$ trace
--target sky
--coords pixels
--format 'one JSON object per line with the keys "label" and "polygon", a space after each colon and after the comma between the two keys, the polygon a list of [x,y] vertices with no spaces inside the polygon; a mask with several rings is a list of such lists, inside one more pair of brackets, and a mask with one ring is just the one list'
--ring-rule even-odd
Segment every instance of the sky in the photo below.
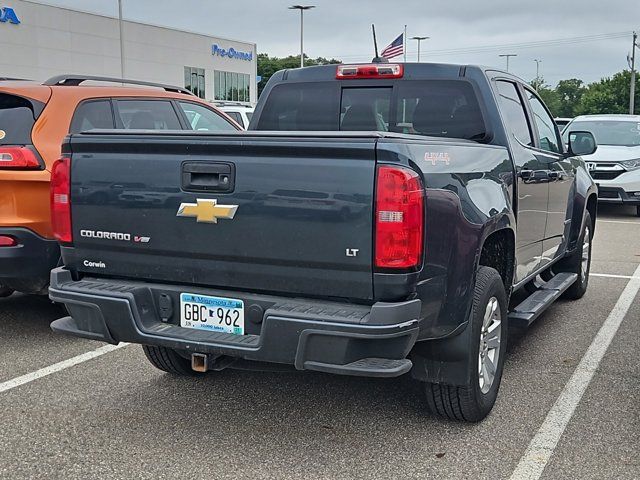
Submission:
{"label": "sky", "polygon": [[[540,60],[540,74],[552,87],[561,79],[578,78],[590,83],[627,68],[627,54],[631,52],[633,30],[640,30],[640,0],[539,0],[535,2],[520,0],[357,0],[309,0],[316,8],[305,13],[305,54],[314,58],[319,56],[340,59],[345,62],[366,62],[372,59],[371,24],[375,22],[380,50],[387,45],[407,27],[408,36],[430,36],[422,44],[420,60],[432,62],[481,64],[505,68],[506,62],[499,54],[518,54],[510,59],[510,71],[528,81],[536,77],[536,59]],[[286,8],[295,2],[283,0],[123,0],[124,19],[188,30],[211,35],[257,43],[259,53],[281,56],[299,55],[300,13]],[[118,16],[117,0],[44,0],[39,2],[109,15]],[[417,54],[416,40],[408,40],[407,61],[415,61]],[[640,65],[640,49],[637,56]]]}

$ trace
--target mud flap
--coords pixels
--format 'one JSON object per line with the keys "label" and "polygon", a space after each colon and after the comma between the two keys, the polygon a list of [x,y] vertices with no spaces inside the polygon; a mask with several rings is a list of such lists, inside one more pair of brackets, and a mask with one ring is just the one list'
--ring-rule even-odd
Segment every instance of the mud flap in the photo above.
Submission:
{"label": "mud flap", "polygon": [[442,339],[422,341],[416,344],[409,358],[414,363],[411,372],[414,379],[424,382],[452,385],[466,385],[469,381],[468,376],[469,372],[468,368],[469,362],[471,326],[469,322],[465,322],[450,336]]}

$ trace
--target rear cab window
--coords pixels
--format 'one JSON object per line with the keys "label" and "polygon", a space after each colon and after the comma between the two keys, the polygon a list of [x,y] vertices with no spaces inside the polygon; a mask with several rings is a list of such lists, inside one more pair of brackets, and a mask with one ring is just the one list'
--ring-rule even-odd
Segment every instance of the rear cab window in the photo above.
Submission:
{"label": "rear cab window", "polygon": [[342,88],[341,97],[340,130],[347,131],[389,131],[390,125],[390,108],[392,88],[388,87],[379,88],[375,87],[361,88]]}
{"label": "rear cab window", "polygon": [[476,94],[470,82],[464,80],[452,79],[448,80],[402,80],[391,83],[381,82],[375,86],[359,85],[354,82],[333,82],[285,83],[275,86],[270,92],[257,125],[257,130],[348,131],[388,131],[408,134],[458,138],[481,141],[487,137],[487,130]]}
{"label": "rear cab window", "polygon": [[487,135],[487,130],[476,94],[472,86],[469,82],[461,80],[428,80],[426,81],[408,81],[400,83],[397,88],[398,92],[394,107],[395,119],[390,130],[402,133],[466,139],[479,141],[484,139]]}
{"label": "rear cab window", "polygon": [[339,104],[338,85],[333,82],[324,82],[308,83],[285,83],[275,86],[270,92],[257,125],[257,130],[289,131],[335,131],[339,129]]}

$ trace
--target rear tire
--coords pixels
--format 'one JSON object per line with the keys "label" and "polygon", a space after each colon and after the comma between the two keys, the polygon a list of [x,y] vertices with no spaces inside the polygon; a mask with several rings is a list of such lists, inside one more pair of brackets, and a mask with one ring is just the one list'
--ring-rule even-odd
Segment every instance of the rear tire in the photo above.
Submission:
{"label": "rear tire", "polygon": [[426,397],[429,409],[433,414],[453,420],[472,422],[477,422],[485,418],[492,409],[496,399],[502,375],[506,351],[508,327],[507,307],[508,303],[503,281],[498,272],[493,268],[481,266],[477,273],[469,324],[467,328],[471,329],[469,337],[466,384],[459,386],[429,383],[425,383]]}
{"label": "rear tire", "polygon": [[640,205],[636,207],[636,216],[640,217]]}
{"label": "rear tire", "polygon": [[190,361],[178,354],[175,350],[163,347],[144,345],[142,347],[146,357],[150,363],[158,369],[177,376],[200,376],[205,374],[203,373],[192,370]]}

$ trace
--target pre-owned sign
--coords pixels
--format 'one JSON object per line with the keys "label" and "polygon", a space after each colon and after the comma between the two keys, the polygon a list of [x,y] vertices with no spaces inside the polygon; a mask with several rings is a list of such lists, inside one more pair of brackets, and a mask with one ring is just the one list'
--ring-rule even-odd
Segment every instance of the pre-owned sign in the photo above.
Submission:
{"label": "pre-owned sign", "polygon": [[7,7],[0,7],[0,22],[5,23],[16,24],[16,25],[21,23],[13,8]]}
{"label": "pre-owned sign", "polygon": [[252,52],[246,52],[238,51],[233,48],[226,49],[219,47],[216,43],[212,47],[212,55],[217,56],[227,57],[233,59],[251,61],[253,58]]}

